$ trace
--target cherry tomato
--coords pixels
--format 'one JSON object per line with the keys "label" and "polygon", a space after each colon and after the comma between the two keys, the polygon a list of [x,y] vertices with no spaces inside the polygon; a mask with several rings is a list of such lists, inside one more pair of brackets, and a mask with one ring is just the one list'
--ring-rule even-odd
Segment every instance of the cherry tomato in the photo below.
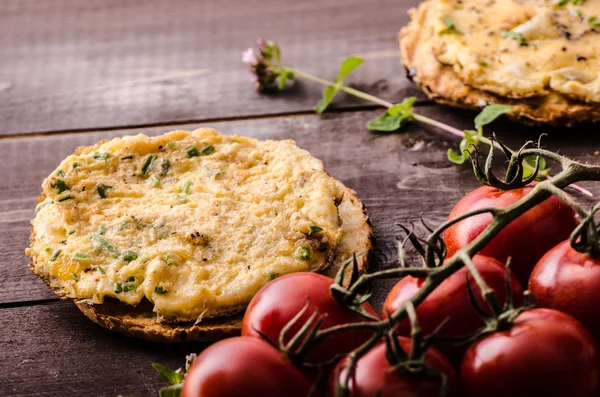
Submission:
{"label": "cherry tomato", "polygon": [[[480,307],[491,314],[491,310],[485,300],[481,295],[480,290],[467,268],[464,267],[446,279],[416,308],[417,317],[424,334],[431,334],[444,320],[448,318],[447,322],[441,330],[440,335],[445,336],[463,336],[473,333],[485,325],[473,307],[469,300],[466,284],[466,275],[468,274],[470,285]],[[506,269],[501,263],[494,259],[486,256],[476,255],[473,260],[475,266],[488,286],[494,290],[500,304],[504,305],[506,301]],[[393,313],[416,294],[426,279],[407,276],[400,280],[392,289],[388,295],[384,304],[383,316],[387,318],[387,313]],[[442,351],[454,362],[459,363],[467,347],[453,347],[438,343],[436,347]],[[518,307],[522,301],[523,290],[515,276],[511,274],[511,286],[514,305]],[[401,335],[409,336],[411,331],[410,321],[406,319],[398,324],[397,332]]]}
{"label": "cherry tomato", "polygon": [[209,347],[199,355],[186,375],[182,390],[181,397],[219,397],[264,396],[307,397],[312,387],[312,382],[290,363],[282,354],[267,343],[256,338],[244,337],[236,337],[223,340]]}
{"label": "cherry tomato", "polygon": [[[386,348],[385,343],[381,342],[359,359],[349,385],[349,397],[439,397],[441,393],[441,380],[413,374],[409,374],[401,369],[390,371],[391,366],[386,358]],[[432,347],[427,353],[424,361],[427,366],[434,368],[446,375],[449,387],[447,396],[455,396],[457,392],[457,376],[453,367],[443,355]],[[335,396],[338,383],[338,379],[343,379],[346,373],[347,359],[343,359],[329,377],[329,396]],[[404,337],[398,337],[401,346],[408,354],[412,345],[411,339]]]}
{"label": "cherry tomato", "polygon": [[598,342],[600,338],[600,317],[597,312],[600,307],[600,258],[594,258],[573,249],[567,240],[552,249],[539,261],[532,273],[529,283],[529,288],[537,298],[538,306],[552,308],[570,314],[583,324]]}
{"label": "cherry tomato", "polygon": [[[480,254],[490,256],[505,264],[508,257],[512,258],[512,268],[522,285],[526,285],[530,274],[537,261],[550,249],[563,240],[567,239],[578,223],[577,215],[571,208],[557,197],[553,196],[528,211],[509,224],[481,250]],[[475,209],[487,207],[505,208],[515,203],[531,191],[534,187],[530,185],[522,188],[504,191],[486,186],[481,187],[469,193],[458,202],[450,214],[451,219]],[[461,221],[447,229],[444,234],[444,240],[448,249],[448,258],[475,239],[491,222],[493,218],[491,214],[480,214]]]}
{"label": "cherry tomato", "polygon": [[[326,314],[319,329],[323,329],[347,323],[368,321],[365,318],[341,305],[331,296],[330,287],[334,280],[322,275],[313,273],[294,273],[279,278],[269,283],[258,292],[250,302],[243,320],[242,329],[242,335],[260,337],[256,330],[260,331],[277,345],[280,332],[303,308],[309,299],[310,304],[307,310],[290,330],[286,336],[287,343],[293,336],[318,308],[320,314]],[[368,339],[372,333],[368,331],[354,331],[335,333],[312,348],[306,359],[309,363],[321,363],[330,360],[339,354],[347,353],[357,347]],[[378,313],[366,302],[362,307],[376,317]]]}
{"label": "cherry tomato", "polygon": [[598,395],[599,387],[599,356],[598,347],[592,337],[579,322],[570,316],[555,310],[542,308],[526,311],[519,315],[510,329],[490,334],[475,342],[466,353],[461,366],[461,377],[466,394],[470,397],[528,397],[533,396],[556,397],[589,397]]}

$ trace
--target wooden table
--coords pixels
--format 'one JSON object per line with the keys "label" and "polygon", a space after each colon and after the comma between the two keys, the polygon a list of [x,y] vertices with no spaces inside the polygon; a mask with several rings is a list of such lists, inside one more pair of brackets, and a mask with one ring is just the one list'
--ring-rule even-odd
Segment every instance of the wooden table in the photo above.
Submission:
{"label": "wooden table", "polygon": [[[0,189],[0,396],[118,396],[155,396],[162,383],[150,365],[155,361],[175,368],[182,365],[186,353],[200,351],[201,344],[157,345],[126,338],[106,331],[86,319],[72,303],[60,301],[29,269],[24,250],[28,243],[31,218],[42,180],[77,146],[128,134],[159,134],[173,129],[212,126],[224,132],[263,138],[291,138],[322,160],[330,173],[357,191],[371,216],[376,239],[373,268],[395,265],[397,222],[416,221],[421,213],[432,223],[442,222],[455,202],[477,183],[468,167],[453,166],[446,159],[447,148],[458,143],[439,132],[415,123],[402,133],[380,134],[369,132],[364,123],[382,112],[379,108],[340,94],[331,112],[320,118],[311,109],[320,97],[321,87],[301,80],[281,94],[262,97],[253,90],[246,67],[240,61],[241,51],[262,36],[279,42],[286,63],[324,77],[333,77],[342,58],[355,53],[365,58],[365,64],[349,81],[356,87],[395,102],[409,95],[419,95],[418,111],[461,128],[471,127],[474,114],[435,105],[423,99],[405,76],[398,59],[397,32],[407,21],[406,11],[418,0],[115,0],[3,0],[0,4],[0,167],[5,170]],[[600,142],[594,127],[550,131],[547,146],[585,161],[596,162],[595,152]],[[523,127],[505,122],[492,126],[507,143],[517,146],[547,130]],[[378,308],[392,281],[378,283],[374,303]],[[585,184],[599,197],[600,187]]]}

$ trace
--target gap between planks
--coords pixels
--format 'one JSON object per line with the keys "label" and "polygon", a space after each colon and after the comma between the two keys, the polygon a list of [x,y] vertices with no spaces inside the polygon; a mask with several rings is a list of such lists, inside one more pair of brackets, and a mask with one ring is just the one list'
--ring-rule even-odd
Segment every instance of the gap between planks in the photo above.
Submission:
{"label": "gap between planks", "polygon": [[[62,135],[92,133],[97,132],[127,130],[134,130],[175,126],[182,127],[186,125],[194,125],[202,123],[237,122],[257,120],[313,116],[317,117],[320,116],[310,109],[301,111],[243,116],[183,120],[168,122],[130,125],[83,129],[76,129],[52,131],[44,131],[24,133],[15,133],[4,135],[0,135],[0,141],[26,138],[45,137]],[[359,105],[348,108],[332,108],[327,110],[327,114],[338,114],[351,113],[381,109],[381,105]],[[415,103],[413,107],[421,107],[433,105],[435,102],[431,100],[422,100]]]}

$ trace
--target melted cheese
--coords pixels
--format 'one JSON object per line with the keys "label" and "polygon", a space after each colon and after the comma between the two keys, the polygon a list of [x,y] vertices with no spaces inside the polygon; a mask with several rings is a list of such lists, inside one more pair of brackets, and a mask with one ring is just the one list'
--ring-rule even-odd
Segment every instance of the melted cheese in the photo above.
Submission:
{"label": "melted cheese", "polygon": [[[518,98],[544,95],[553,90],[576,99],[589,102],[600,102],[600,0],[585,0],[578,4],[570,0],[559,6],[556,1],[542,0],[431,0],[433,12],[429,27],[437,33],[432,44],[438,61],[452,66],[454,71],[464,82],[477,88],[505,96]],[[456,29],[447,29],[453,23]]]}
{"label": "melted cheese", "polygon": [[262,141],[236,136],[225,136],[214,130],[204,129],[192,132],[176,131],[152,139],[142,135],[119,138],[91,147],[83,148],[67,158],[43,183],[43,193],[33,225],[34,238],[28,251],[37,272],[45,277],[67,297],[101,303],[107,295],[134,306],[145,298],[154,304],[154,311],[166,319],[197,320],[240,310],[263,285],[273,278],[291,272],[320,270],[328,266],[341,235],[337,208],[342,192],[337,182],[325,172],[321,161],[296,146],[293,141]]}

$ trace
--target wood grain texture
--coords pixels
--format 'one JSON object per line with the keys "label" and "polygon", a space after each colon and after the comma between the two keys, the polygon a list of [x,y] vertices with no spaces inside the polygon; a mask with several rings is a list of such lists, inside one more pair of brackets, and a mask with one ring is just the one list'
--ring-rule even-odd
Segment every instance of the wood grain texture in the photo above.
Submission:
{"label": "wood grain texture", "polygon": [[160,388],[165,385],[150,364],[157,362],[174,369],[184,366],[186,354],[200,351],[204,346],[199,344],[161,345],[147,343],[111,333],[89,321],[72,303],[60,302],[54,304],[0,309],[1,323],[4,331],[0,333],[0,349],[3,357],[0,361],[0,395],[5,396],[90,396],[115,397],[119,395],[130,397],[144,396],[156,397]]}
{"label": "wood grain texture", "polygon": [[[285,62],[306,71],[333,79],[342,59],[352,53],[365,57],[366,63],[348,82],[365,82],[358,87],[394,101],[418,92],[406,78],[398,58],[397,31],[408,19],[406,12],[418,0],[304,0],[300,1],[262,0],[153,0],[141,2],[134,0],[4,0],[0,5],[0,134],[117,127],[309,111],[320,98],[322,87],[311,83],[302,82],[289,89],[283,97],[259,96],[253,89],[247,67],[241,63],[241,52],[261,37],[273,39],[281,45]],[[346,107],[365,103],[347,96],[340,96],[334,105]]]}

